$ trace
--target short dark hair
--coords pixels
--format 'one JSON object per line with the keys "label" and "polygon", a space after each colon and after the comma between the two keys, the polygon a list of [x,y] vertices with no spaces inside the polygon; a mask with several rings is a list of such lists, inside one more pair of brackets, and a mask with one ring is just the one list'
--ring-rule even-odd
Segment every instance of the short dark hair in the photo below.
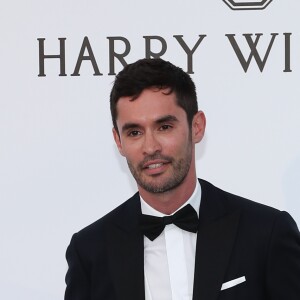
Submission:
{"label": "short dark hair", "polygon": [[190,76],[180,68],[167,61],[160,59],[141,59],[133,63],[128,65],[116,76],[110,96],[110,107],[113,125],[116,131],[118,132],[116,121],[117,117],[117,103],[120,97],[130,97],[134,100],[139,97],[143,90],[149,88],[154,87],[160,89],[170,88],[169,93],[175,92],[177,103],[186,112],[188,124],[191,126],[194,115],[198,112],[197,98],[195,85]]}

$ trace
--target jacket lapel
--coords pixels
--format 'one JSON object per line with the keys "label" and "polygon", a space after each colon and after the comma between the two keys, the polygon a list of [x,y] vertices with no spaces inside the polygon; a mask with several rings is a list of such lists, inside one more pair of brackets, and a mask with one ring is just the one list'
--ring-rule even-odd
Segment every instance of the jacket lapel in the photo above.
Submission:
{"label": "jacket lapel", "polygon": [[144,251],[143,236],[139,228],[139,217],[141,213],[140,202],[138,194],[135,194],[124,206],[111,230],[108,239],[109,243],[108,250],[109,263],[111,266],[111,270],[114,283],[114,289],[116,292],[116,299],[125,300],[145,300],[144,277]]}
{"label": "jacket lapel", "polygon": [[226,206],[226,200],[224,194],[210,184],[205,181],[200,180],[202,191],[199,219],[200,223],[197,238],[195,269],[194,281],[193,300],[216,300],[221,288],[229,259],[235,239],[240,215],[239,211],[233,211],[229,212]]}

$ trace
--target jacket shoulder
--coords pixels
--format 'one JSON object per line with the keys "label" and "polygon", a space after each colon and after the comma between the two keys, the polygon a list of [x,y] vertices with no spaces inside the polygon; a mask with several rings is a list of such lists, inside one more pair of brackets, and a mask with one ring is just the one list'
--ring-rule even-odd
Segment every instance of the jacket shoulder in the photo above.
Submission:
{"label": "jacket shoulder", "polygon": [[137,214],[137,212],[140,208],[139,194],[137,193],[130,198],[99,219],[87,226],[82,229],[74,234],[79,238],[85,238],[90,239],[95,236],[99,237],[103,236],[103,235],[110,226],[113,226],[123,221],[126,222],[124,219],[128,218],[131,214]]}
{"label": "jacket shoulder", "polygon": [[254,223],[256,219],[257,220],[268,220],[276,218],[277,216],[281,214],[281,211],[277,209],[264,204],[259,203],[223,190],[204,180],[200,179],[199,181],[201,185],[202,189],[203,197],[207,203],[203,205],[205,205],[214,207],[214,209],[219,209],[228,213],[238,210],[240,211],[242,215],[248,219],[252,219]]}

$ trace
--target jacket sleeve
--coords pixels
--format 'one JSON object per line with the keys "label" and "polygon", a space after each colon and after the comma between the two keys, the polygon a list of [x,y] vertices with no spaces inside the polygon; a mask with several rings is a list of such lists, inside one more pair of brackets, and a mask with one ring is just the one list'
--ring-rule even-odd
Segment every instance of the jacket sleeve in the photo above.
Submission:
{"label": "jacket sleeve", "polygon": [[275,221],[270,241],[267,261],[266,282],[268,298],[266,299],[275,300],[300,300],[300,234],[295,222],[289,214],[281,211]]}
{"label": "jacket sleeve", "polygon": [[74,234],[68,247],[66,253],[66,257],[69,267],[65,279],[66,283],[65,300],[91,300],[90,293],[90,281],[88,276],[88,272],[86,271],[79,255],[78,251],[76,247],[76,234]]}

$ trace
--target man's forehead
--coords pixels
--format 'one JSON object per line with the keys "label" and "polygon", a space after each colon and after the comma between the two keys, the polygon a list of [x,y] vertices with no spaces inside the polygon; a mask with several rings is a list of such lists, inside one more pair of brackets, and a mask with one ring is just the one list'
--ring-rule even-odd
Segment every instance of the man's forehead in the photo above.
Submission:
{"label": "man's forehead", "polygon": [[124,116],[131,116],[135,115],[138,117],[139,115],[148,116],[152,115],[152,117],[163,115],[167,114],[168,111],[175,111],[183,109],[178,105],[175,95],[173,93],[169,94],[166,94],[161,91],[145,91],[136,98],[134,99],[128,96],[119,98],[116,108],[117,114],[117,118]]}
{"label": "man's forehead", "polygon": [[178,121],[185,121],[187,118],[186,113],[183,108],[178,105],[174,95],[170,94],[166,95],[160,91],[159,97],[157,97],[148,93],[148,95],[143,95],[132,101],[130,97],[124,97],[120,98],[118,107],[117,108],[117,115],[116,120],[119,130],[123,130],[121,128],[143,127],[152,124],[158,124],[163,122]]}

